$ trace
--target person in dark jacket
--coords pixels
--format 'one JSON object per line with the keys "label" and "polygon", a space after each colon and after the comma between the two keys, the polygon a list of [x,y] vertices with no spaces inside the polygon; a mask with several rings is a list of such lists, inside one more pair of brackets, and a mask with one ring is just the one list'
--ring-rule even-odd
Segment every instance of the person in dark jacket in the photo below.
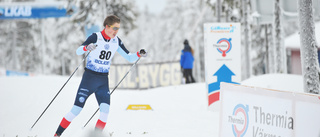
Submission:
{"label": "person in dark jacket", "polygon": [[186,81],[184,82],[187,83],[194,83],[195,81],[192,74],[192,71],[194,59],[192,49],[189,44],[188,40],[184,40],[184,49],[182,51],[180,62],[180,63],[182,70],[183,75]]}

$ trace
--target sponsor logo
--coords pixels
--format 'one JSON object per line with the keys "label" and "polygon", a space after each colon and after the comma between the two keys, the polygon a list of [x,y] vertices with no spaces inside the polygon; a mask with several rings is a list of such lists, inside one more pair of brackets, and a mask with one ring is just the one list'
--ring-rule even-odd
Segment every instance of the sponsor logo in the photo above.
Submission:
{"label": "sponsor logo", "polygon": [[218,33],[233,33],[236,28],[236,26],[232,26],[230,23],[230,26],[212,26],[210,29],[211,32]]}
{"label": "sponsor logo", "polygon": [[109,44],[105,44],[107,45],[104,45],[104,47],[107,51],[110,47]]}
{"label": "sponsor logo", "polygon": [[86,93],[80,92],[77,94],[84,96],[88,97],[86,96],[88,96]]}
{"label": "sponsor logo", "polygon": [[125,110],[152,110],[151,106],[149,105],[128,105],[127,109]]}
{"label": "sponsor logo", "polygon": [[245,106],[241,104],[238,104],[234,109],[232,115],[228,117],[228,122],[231,123],[232,126],[232,130],[235,137],[243,137],[245,135],[248,128],[249,122],[249,117],[248,113],[249,109],[248,105]]}
{"label": "sponsor logo", "polygon": [[276,132],[278,131],[293,130],[294,128],[294,121],[293,117],[289,114],[288,115],[288,111],[284,110],[282,112],[277,111],[276,113],[264,110],[263,107],[259,106],[253,106],[253,114],[254,120],[251,125],[252,125],[253,129],[253,137],[266,136],[274,137],[278,137],[283,136],[281,132]]}
{"label": "sponsor logo", "polygon": [[85,99],[84,97],[80,97],[79,100],[80,103],[84,103]]}
{"label": "sponsor logo", "polygon": [[84,88],[80,88],[81,91],[89,92],[89,90]]}
{"label": "sponsor logo", "polygon": [[109,65],[110,62],[108,61],[104,61],[96,59],[95,58],[95,63],[103,65]]}
{"label": "sponsor logo", "polygon": [[9,6],[11,7],[0,8],[0,16],[3,15],[6,17],[18,17],[22,16],[27,17],[32,15],[32,7],[30,6]]}
{"label": "sponsor logo", "polygon": [[214,47],[216,47],[218,52],[222,54],[222,57],[226,57],[227,53],[229,53],[231,51],[232,47],[231,38],[227,39],[228,38],[222,38],[218,40],[217,43],[218,44],[213,44]]}

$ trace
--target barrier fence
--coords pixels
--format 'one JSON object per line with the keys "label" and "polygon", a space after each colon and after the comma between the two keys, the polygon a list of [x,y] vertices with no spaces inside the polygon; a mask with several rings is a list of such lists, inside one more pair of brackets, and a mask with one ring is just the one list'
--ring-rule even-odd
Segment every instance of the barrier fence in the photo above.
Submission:
{"label": "barrier fence", "polygon": [[[118,88],[127,89],[144,89],[165,86],[178,85],[182,83],[182,74],[180,64],[178,60],[174,62],[151,63],[145,64],[137,64],[135,68],[129,73],[119,86]],[[114,88],[117,84],[130,68],[133,64],[113,64],[110,69],[109,78],[109,83],[110,89]],[[25,72],[14,71],[6,70],[4,68],[0,70],[0,76],[33,76],[33,74]]]}

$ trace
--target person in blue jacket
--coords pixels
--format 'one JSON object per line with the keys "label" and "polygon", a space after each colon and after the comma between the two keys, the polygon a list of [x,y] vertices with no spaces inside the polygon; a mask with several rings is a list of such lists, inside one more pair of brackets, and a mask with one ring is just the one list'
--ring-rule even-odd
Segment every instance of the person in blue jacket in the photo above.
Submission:
{"label": "person in blue jacket", "polygon": [[183,75],[186,81],[184,82],[187,83],[194,83],[195,81],[192,74],[192,71],[194,59],[192,51],[192,49],[189,44],[188,40],[184,40],[184,49],[182,51],[180,62],[180,63],[182,70]]}

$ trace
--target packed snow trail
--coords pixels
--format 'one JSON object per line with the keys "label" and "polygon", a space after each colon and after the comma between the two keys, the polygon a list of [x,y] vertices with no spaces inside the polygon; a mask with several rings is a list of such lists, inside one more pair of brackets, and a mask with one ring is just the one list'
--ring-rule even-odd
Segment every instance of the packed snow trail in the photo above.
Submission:
{"label": "packed snow trail", "polygon": [[[192,137],[196,136],[199,137],[218,136],[218,112],[207,111],[207,93],[204,83],[184,85],[157,88],[145,90],[127,90],[119,89],[112,95],[111,100],[110,114],[108,120],[106,128],[102,134],[113,133],[112,137],[147,137]],[[0,105],[0,136],[7,137],[17,136],[42,137],[48,137],[53,136],[57,126],[65,114],[72,106],[81,77],[76,77],[72,78],[34,128],[30,132],[29,128],[53,97],[68,77],[54,76],[37,76],[33,77],[0,77],[1,88]],[[93,130],[98,116],[95,116],[89,124],[84,128],[82,128],[85,123],[91,116],[98,107],[98,106],[93,94],[88,100],[81,113],[73,121],[63,135],[67,137],[88,137]],[[131,104],[147,104],[151,106],[153,110],[125,110]]]}

